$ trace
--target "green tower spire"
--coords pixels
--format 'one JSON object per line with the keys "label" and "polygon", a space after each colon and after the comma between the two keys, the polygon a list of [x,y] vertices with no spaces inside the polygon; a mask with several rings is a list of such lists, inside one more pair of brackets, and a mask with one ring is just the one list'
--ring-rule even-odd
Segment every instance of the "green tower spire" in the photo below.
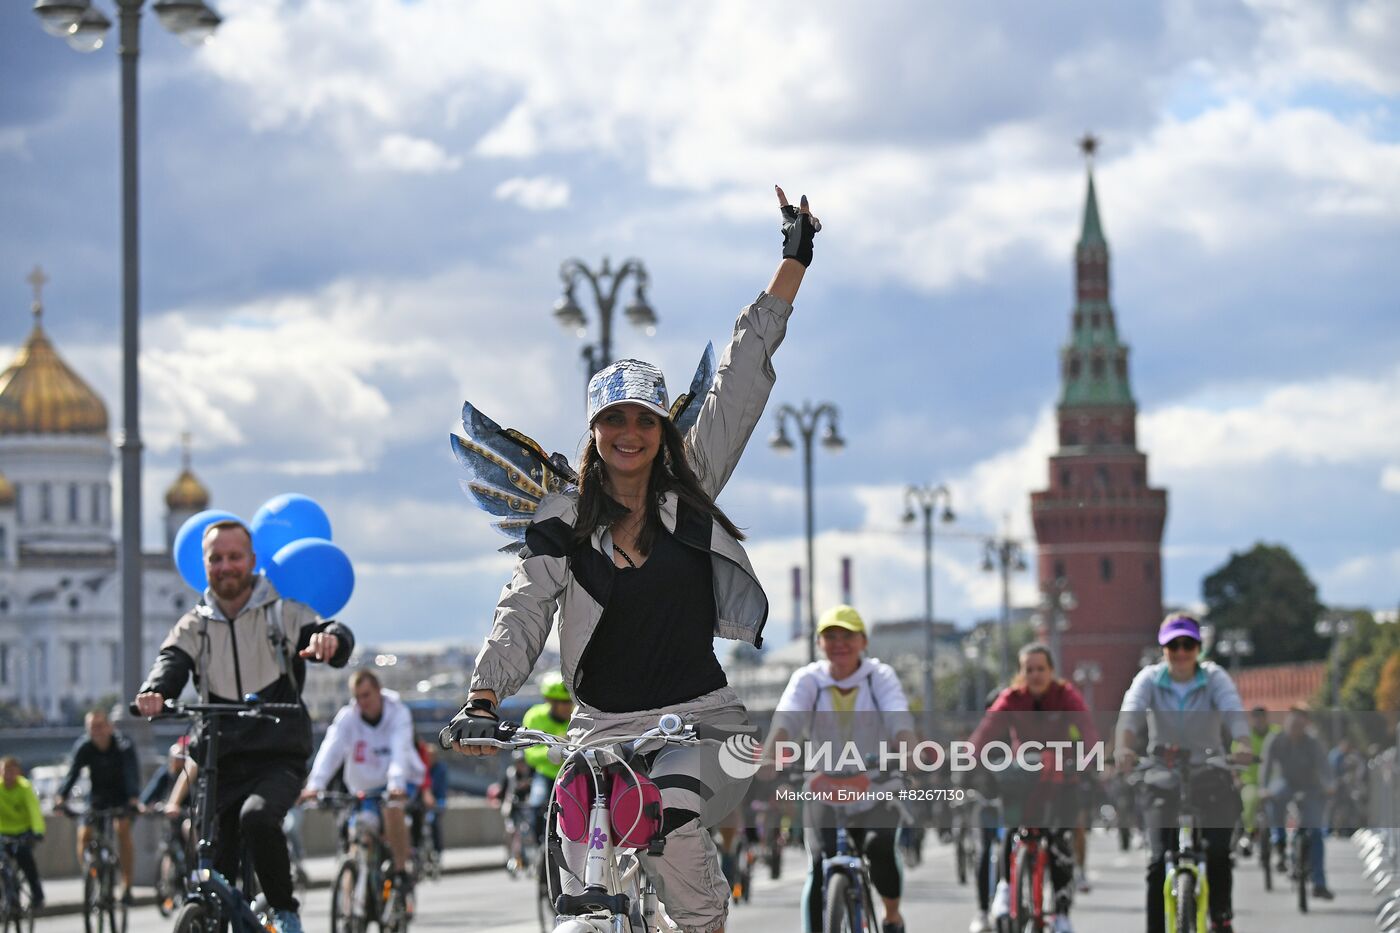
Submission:
{"label": "green tower spire", "polygon": [[1119,341],[1114,313],[1109,297],[1109,252],[1101,221],[1092,171],[1093,157],[1099,141],[1091,135],[1087,135],[1079,142],[1087,163],[1087,190],[1080,238],[1076,248],[1076,300],[1069,343],[1061,350],[1062,380],[1060,407],[1134,405],[1128,374],[1128,347]]}

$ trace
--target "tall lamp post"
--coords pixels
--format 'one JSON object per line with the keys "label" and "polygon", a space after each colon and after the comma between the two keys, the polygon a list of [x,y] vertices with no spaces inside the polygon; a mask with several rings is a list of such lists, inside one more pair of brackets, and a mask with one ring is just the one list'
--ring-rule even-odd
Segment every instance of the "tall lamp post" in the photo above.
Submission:
{"label": "tall lamp post", "polygon": [[1042,585],[1041,618],[1047,633],[1051,654],[1057,664],[1063,664],[1061,635],[1070,628],[1068,614],[1077,607],[1077,601],[1065,577],[1059,577]]}
{"label": "tall lamp post", "polygon": [[1314,623],[1316,634],[1332,639],[1329,654],[1329,680],[1330,704],[1334,709],[1340,706],[1340,672],[1339,667],[1340,659],[1339,648],[1341,639],[1352,631],[1352,623],[1350,619],[1337,616],[1326,616]]}
{"label": "tall lamp post", "polygon": [[1085,704],[1091,711],[1095,709],[1094,700],[1094,687],[1102,680],[1102,669],[1099,663],[1092,661],[1085,661],[1077,664],[1073,672],[1073,680],[1079,688],[1085,699]]}
{"label": "tall lamp post", "polygon": [[649,336],[655,333],[657,316],[645,297],[649,279],[645,268],[639,259],[628,259],[614,272],[609,260],[606,256],[596,272],[578,259],[568,259],[561,264],[559,275],[564,287],[563,295],[556,301],[553,314],[560,325],[583,339],[587,334],[587,316],[576,300],[575,290],[581,282],[586,282],[590,288],[596,304],[599,326],[598,342],[585,345],[581,354],[585,363],[587,380],[612,362],[612,321],[614,309],[623,283],[630,278],[635,282],[634,296],[623,312],[631,323]]}
{"label": "tall lamp post", "polygon": [[946,484],[911,485],[906,488],[904,522],[908,525],[916,520],[916,506],[923,517],[925,604],[925,655],[923,661],[924,716],[924,735],[929,738],[935,733],[935,661],[936,641],[934,635],[934,582],[933,559],[935,516],[940,500],[943,506],[940,518],[945,523],[952,522],[955,517],[951,507],[951,496]]}
{"label": "tall lamp post", "polygon": [[791,452],[795,447],[786,430],[789,420],[794,424],[802,441],[804,474],[805,510],[807,633],[809,644],[809,661],[814,661],[816,656],[814,580],[814,502],[813,479],[813,442],[817,429],[826,424],[821,439],[822,447],[834,452],[844,449],[845,443],[838,429],[839,410],[831,403],[813,403],[804,401],[800,410],[784,403],[777,411],[777,429],[770,441],[770,447],[781,453]]}
{"label": "tall lamp post", "polygon": [[1254,652],[1254,646],[1248,630],[1237,628],[1221,630],[1216,637],[1212,652],[1226,659],[1232,676],[1238,673],[1241,658],[1250,657]]}
{"label": "tall lamp post", "polygon": [[[139,344],[138,133],[138,64],[140,49],[140,16],[145,0],[115,0],[119,22],[121,134],[123,428],[120,442],[122,519],[119,558],[122,600],[121,609],[123,653],[122,686],[126,699],[133,698],[143,679],[141,501],[142,446],[139,429]],[[89,0],[35,0],[33,8],[46,32],[65,39],[77,51],[92,52],[102,47],[111,21]],[[203,0],[157,0],[151,5],[162,25],[188,45],[196,46],[209,39],[222,20]]]}
{"label": "tall lamp post", "polygon": [[1021,572],[1027,569],[1023,548],[1020,540],[1004,535],[999,538],[989,538],[984,543],[984,559],[982,567],[985,573],[999,570],[1001,578],[1002,599],[1001,616],[1001,652],[999,674],[1001,684],[1008,684],[1012,668],[1010,624],[1010,575],[1013,570]]}

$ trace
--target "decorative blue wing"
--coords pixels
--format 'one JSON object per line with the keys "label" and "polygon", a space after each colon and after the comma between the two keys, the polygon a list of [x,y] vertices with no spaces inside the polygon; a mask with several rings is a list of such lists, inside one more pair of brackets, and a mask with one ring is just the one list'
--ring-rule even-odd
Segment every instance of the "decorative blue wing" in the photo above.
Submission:
{"label": "decorative blue wing", "polygon": [[705,396],[714,382],[717,366],[712,342],[707,343],[688,391],[679,397],[671,407],[671,418],[683,437],[696,422]]}
{"label": "decorative blue wing", "polygon": [[541,499],[547,494],[561,492],[577,484],[577,477],[562,454],[546,455],[538,443],[514,429],[504,429],[468,402],[463,404],[462,421],[465,436],[449,435],[453,452],[467,476],[461,480],[462,489],[486,512],[499,518],[492,526],[514,540],[504,551],[518,551],[523,544],[526,530]]}

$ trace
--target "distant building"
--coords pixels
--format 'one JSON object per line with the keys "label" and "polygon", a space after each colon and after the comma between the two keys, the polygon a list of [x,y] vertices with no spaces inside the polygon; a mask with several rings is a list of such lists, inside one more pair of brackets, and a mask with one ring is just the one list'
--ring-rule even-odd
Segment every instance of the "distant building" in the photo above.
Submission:
{"label": "distant building", "polygon": [[[1137,670],[1142,646],[1151,642],[1162,615],[1161,541],[1167,512],[1167,491],[1149,484],[1146,454],[1137,449],[1136,424],[1137,406],[1130,387],[1127,346],[1120,340],[1110,299],[1109,250],[1103,231],[1090,167],[1081,234],[1076,250],[1076,297],[1069,342],[1061,349],[1061,393],[1057,407],[1058,449],[1048,461],[1048,489],[1031,494],[1031,509],[1038,549],[1038,576],[1042,589],[1061,579],[1068,583],[1078,605],[1068,612],[1069,627],[1062,637],[1057,667],[1066,678],[1083,662],[1097,663],[1101,672],[1095,706],[1115,709]],[[1085,152],[1091,156],[1095,147],[1092,138],[1085,138]]]}
{"label": "distant building", "polygon": [[[116,539],[113,532],[113,499],[110,477],[115,457],[105,403],[61,357],[43,328],[42,275],[36,271],[33,328],[11,364],[0,375],[0,701],[14,719],[37,722],[73,721],[98,699],[116,697],[121,691],[122,637]],[[166,549],[143,554],[142,655],[152,659],[173,622],[199,598],[179,578],[168,552],[173,533],[188,516],[207,507],[210,495],[190,470],[187,455],[184,470],[166,494]]]}
{"label": "distant building", "polygon": [[1326,683],[1328,668],[1326,660],[1250,667],[1231,673],[1245,709],[1261,706],[1272,712],[1288,711],[1295,704],[1307,705]]}

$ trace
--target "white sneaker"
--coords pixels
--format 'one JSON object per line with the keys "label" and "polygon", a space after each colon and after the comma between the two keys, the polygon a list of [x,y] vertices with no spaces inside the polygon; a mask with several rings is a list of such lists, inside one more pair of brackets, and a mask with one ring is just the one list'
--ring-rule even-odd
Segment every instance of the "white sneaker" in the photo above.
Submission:
{"label": "white sneaker", "polygon": [[1008,881],[999,880],[994,894],[991,913],[993,918],[998,918],[1009,916],[1010,910],[1010,894]]}
{"label": "white sneaker", "polygon": [[1052,933],[1073,933],[1073,927],[1067,914],[1055,914],[1053,922]]}
{"label": "white sneaker", "polygon": [[1081,869],[1077,869],[1075,875],[1076,884],[1077,890],[1081,893],[1089,893],[1092,889],[1086,872]]}
{"label": "white sneaker", "polygon": [[987,913],[980,913],[975,915],[969,926],[969,933],[990,933],[992,927]]}

